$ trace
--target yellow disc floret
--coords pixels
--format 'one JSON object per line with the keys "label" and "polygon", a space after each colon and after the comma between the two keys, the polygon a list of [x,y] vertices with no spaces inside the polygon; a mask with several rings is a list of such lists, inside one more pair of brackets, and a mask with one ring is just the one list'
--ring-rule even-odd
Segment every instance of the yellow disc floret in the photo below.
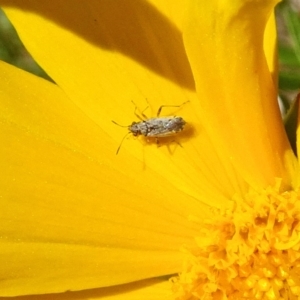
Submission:
{"label": "yellow disc floret", "polygon": [[233,211],[220,214],[213,219],[201,222],[202,228],[196,240],[196,248],[186,250],[186,260],[182,273],[176,278],[172,279],[176,299],[234,300],[241,299],[300,299],[300,196],[298,191],[291,191],[279,192],[279,188],[269,188],[260,192],[251,191],[242,199],[238,196],[235,200],[236,205]]}

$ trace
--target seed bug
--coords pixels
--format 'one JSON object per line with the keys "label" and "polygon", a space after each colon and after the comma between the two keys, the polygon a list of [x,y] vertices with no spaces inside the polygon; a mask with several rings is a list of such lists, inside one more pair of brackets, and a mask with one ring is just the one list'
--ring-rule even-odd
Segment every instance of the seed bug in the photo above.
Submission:
{"label": "seed bug", "polygon": [[118,153],[125,138],[130,134],[134,136],[138,136],[142,135],[142,136],[156,139],[157,143],[159,138],[174,136],[183,130],[186,123],[182,117],[176,116],[168,116],[160,117],[160,114],[163,108],[168,107],[180,107],[190,101],[186,101],[180,105],[164,105],[160,106],[157,112],[157,116],[152,118],[147,118],[144,112],[148,107],[141,112],[141,117],[137,112],[137,107],[134,102],[131,102],[135,105],[135,109],[134,114],[142,121],[138,122],[134,122],[130,125],[124,126],[119,124],[114,121],[111,121],[115,124],[122,127],[127,127],[129,131],[123,138],[117,150],[116,155]]}

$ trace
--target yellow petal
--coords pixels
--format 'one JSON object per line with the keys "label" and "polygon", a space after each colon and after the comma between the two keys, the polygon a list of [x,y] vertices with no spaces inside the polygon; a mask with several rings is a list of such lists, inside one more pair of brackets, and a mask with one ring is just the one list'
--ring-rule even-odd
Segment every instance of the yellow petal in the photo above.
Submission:
{"label": "yellow petal", "polygon": [[277,92],[265,58],[265,54],[263,49],[264,33],[267,22],[277,1],[221,1],[217,6],[215,2],[208,3],[204,6],[201,1],[190,1],[184,34],[184,40],[196,83],[197,92],[200,105],[199,114],[203,119],[210,134],[214,137],[216,148],[236,165],[238,171],[254,189],[274,184],[276,177],[283,178],[287,187],[289,186],[293,175],[295,160],[284,130],[277,102]]}
{"label": "yellow petal", "polygon": [[277,40],[277,34],[276,21],[274,13],[273,13],[269,19],[266,26],[264,37],[264,50],[269,69],[273,79],[273,83],[276,89],[277,89],[278,83],[278,61]]}
{"label": "yellow petal", "polygon": [[[159,173],[189,194],[214,206],[227,205],[226,197],[246,189],[242,179],[238,177],[230,161],[219,158],[212,145],[210,136],[203,127],[195,110],[197,106],[193,80],[185,52],[180,31],[164,15],[177,15],[167,10],[169,6],[165,4],[163,14],[153,6],[144,2],[123,6],[119,2],[93,1],[87,2],[77,1],[72,4],[77,8],[70,11],[69,6],[62,6],[59,0],[44,5],[39,1],[26,2],[20,1],[0,2],[7,6],[5,10],[16,27],[23,41],[33,55],[66,93],[87,115],[115,140],[115,150],[126,132],[112,123],[111,119],[125,125],[135,121],[133,100],[141,110],[147,106],[146,97],[151,107],[145,112],[147,116],[155,116],[159,105],[178,105],[190,100],[181,110],[165,110],[164,114],[181,114],[190,125],[190,131],[179,140],[185,153],[175,150],[173,159],[165,144],[158,152],[155,143],[141,145],[134,139],[126,140],[122,145],[119,161],[120,168],[127,169],[127,155],[134,155],[147,167]],[[175,22],[180,25],[180,13]],[[172,160],[168,167],[164,162]],[[116,14],[124,17],[116,18]],[[171,151],[175,145],[170,145]],[[124,159],[126,164],[122,166]]]}
{"label": "yellow petal", "polygon": [[1,278],[0,291],[3,296],[24,294],[57,292],[113,285],[176,272],[181,269],[181,256],[180,249],[182,245],[191,243],[196,230],[195,226],[188,221],[188,215],[197,209],[201,210],[204,216],[210,214],[207,206],[201,204],[197,199],[180,189],[174,188],[174,182],[151,169],[144,171],[141,164],[137,163],[133,157],[128,157],[120,169],[118,158],[112,150],[114,146],[106,132],[93,122],[65,96],[57,86],[1,62],[1,72],[6,80],[1,82],[1,139],[0,156],[1,170],[0,250]]}

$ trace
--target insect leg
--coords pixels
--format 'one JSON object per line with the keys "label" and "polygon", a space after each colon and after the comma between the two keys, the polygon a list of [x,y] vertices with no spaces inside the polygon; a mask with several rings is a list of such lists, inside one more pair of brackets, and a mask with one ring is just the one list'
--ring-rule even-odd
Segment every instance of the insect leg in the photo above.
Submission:
{"label": "insect leg", "polygon": [[116,152],[116,156],[117,155],[126,137],[130,134],[132,133],[130,132],[128,132],[122,139],[118,148]]}
{"label": "insect leg", "polygon": [[134,114],[142,121],[143,121],[149,118],[144,114],[144,111],[149,108],[149,104],[143,111],[140,111],[140,115],[141,114],[140,116],[137,112],[137,110],[139,110],[136,104],[132,101],[132,102],[135,107]]}
{"label": "insect leg", "polygon": [[156,141],[157,147],[160,147],[160,142],[159,138],[156,138]]}
{"label": "insect leg", "polygon": [[176,143],[178,145],[182,148],[184,147],[178,142],[179,141],[173,140],[172,143]]}
{"label": "insect leg", "polygon": [[178,107],[178,108],[182,106],[188,102],[189,102],[189,100],[185,102],[180,105],[164,105],[160,106],[157,113],[157,117],[159,117],[162,110],[162,108],[169,107]]}

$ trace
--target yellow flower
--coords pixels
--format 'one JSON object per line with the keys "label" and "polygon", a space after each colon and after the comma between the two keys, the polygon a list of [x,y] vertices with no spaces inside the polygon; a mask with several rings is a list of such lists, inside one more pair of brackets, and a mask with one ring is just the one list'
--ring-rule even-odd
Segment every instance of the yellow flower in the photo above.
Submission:
{"label": "yellow flower", "polygon": [[[276,1],[266,0],[207,1],[193,0],[171,4],[166,1],[58,1],[11,1],[0,0],[1,5],[14,25],[27,48],[58,85],[52,84],[1,62],[0,105],[1,139],[0,238],[0,295],[4,297],[24,295],[23,299],[283,299],[300,298],[299,265],[300,247],[299,224],[300,215],[298,162],[286,137],[276,99],[276,69],[274,65],[274,26],[272,14]],[[145,114],[153,116],[160,105],[179,105],[189,100],[183,107],[163,113],[180,114],[188,123],[187,130],[177,137],[179,144],[165,142],[158,148],[155,142],[131,138],[125,140],[117,157],[115,152],[125,132],[110,121],[128,125],[135,120],[133,101],[142,109],[150,104]]]}

